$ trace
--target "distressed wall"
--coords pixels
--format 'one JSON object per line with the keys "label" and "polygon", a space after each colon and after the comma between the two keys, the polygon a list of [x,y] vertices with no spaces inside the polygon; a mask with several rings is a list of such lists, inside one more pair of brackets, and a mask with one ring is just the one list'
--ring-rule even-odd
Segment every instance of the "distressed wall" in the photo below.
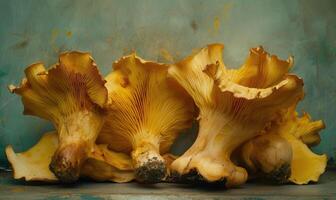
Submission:
{"label": "distressed wall", "polygon": [[[336,126],[334,122],[336,118],[336,87],[335,83],[336,73],[336,1],[291,0],[281,1],[273,0],[209,1],[189,0],[180,1],[176,0],[163,1],[151,0],[124,1],[108,0],[79,0],[75,1],[61,0],[13,0],[9,1],[0,1],[0,150],[0,165],[7,165],[3,149],[8,144],[13,144],[17,151],[24,150],[34,144],[43,132],[53,129],[49,123],[38,118],[22,115],[23,108],[19,97],[9,94],[5,86],[11,83],[18,84],[23,76],[23,70],[27,65],[37,61],[42,61],[47,65],[55,63],[60,52],[68,50],[90,51],[104,75],[110,71],[112,61],[125,54],[135,50],[144,58],[166,62],[173,62],[190,53],[192,49],[201,47],[208,43],[219,42],[225,44],[224,59],[228,66],[236,67],[243,63],[249,48],[262,45],[270,52],[284,58],[290,55],[295,55],[295,66],[293,71],[304,78],[306,95],[304,101],[300,104],[300,108],[310,112],[314,119],[324,118],[327,126],[322,135],[323,141],[314,151],[327,153],[334,158],[336,150]],[[184,148],[181,142],[174,146],[176,152]],[[190,142],[189,138],[194,135],[184,135],[182,140]]]}

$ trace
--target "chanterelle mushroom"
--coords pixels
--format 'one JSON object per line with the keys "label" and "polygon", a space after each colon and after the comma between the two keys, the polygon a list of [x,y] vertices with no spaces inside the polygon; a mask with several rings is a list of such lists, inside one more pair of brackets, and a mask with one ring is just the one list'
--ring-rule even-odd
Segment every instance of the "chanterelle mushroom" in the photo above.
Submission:
{"label": "chanterelle mushroom", "polygon": [[57,129],[59,145],[52,158],[50,166],[51,171],[57,176],[59,180],[66,182],[72,182],[78,179],[82,165],[92,150],[94,143],[103,123],[103,107],[107,100],[107,90],[104,86],[105,82],[99,73],[96,65],[91,57],[88,53],[71,52],[61,54],[58,63],[50,69],[46,70],[43,64],[39,63],[29,66],[25,71],[26,76],[19,87],[9,86],[11,91],[21,96],[24,107],[24,114],[34,115],[51,121]]}
{"label": "chanterelle mushroom", "polygon": [[260,178],[264,180],[278,184],[280,184],[288,182],[288,178],[290,177],[291,171],[290,167],[293,154],[292,148],[289,142],[281,136],[270,131],[254,138],[248,141],[236,150],[233,155],[233,158],[235,162],[247,169],[250,179],[256,178]]}
{"label": "chanterelle mushroom", "polygon": [[49,170],[49,165],[51,161],[53,155],[58,145],[58,141],[56,132],[49,132],[44,134],[38,143],[28,150],[24,152],[19,153],[15,153],[12,146],[6,146],[6,153],[8,161],[11,163],[13,170],[14,178],[19,179],[23,178],[27,181],[46,181],[50,182],[58,180],[56,176]]}
{"label": "chanterelle mushroom", "polygon": [[[53,156],[59,145],[58,136],[55,130],[43,135],[38,143],[26,151],[16,154],[11,146],[6,146],[6,154],[8,159],[12,166],[15,179],[20,179],[22,178],[27,181],[38,181],[55,182],[60,180],[49,170],[49,165]],[[92,153],[90,152],[80,171],[80,176],[89,178],[98,181],[128,182],[134,179],[134,170],[132,160],[128,155],[111,151],[107,149],[106,145],[94,145]]]}
{"label": "chanterelle mushroom", "polygon": [[275,56],[271,56],[264,51],[261,47],[251,49],[250,54],[245,63],[239,70],[230,70],[225,68],[222,59],[222,53],[223,45],[215,44],[202,49],[195,54],[174,65],[170,65],[169,74],[176,79],[181,86],[191,95],[200,111],[199,118],[199,130],[197,139],[190,149],[172,163],[171,168],[177,173],[183,177],[190,180],[195,180],[195,172],[199,179],[209,182],[225,181],[226,187],[236,186],[245,182],[247,178],[247,173],[245,169],[237,166],[232,162],[230,157],[232,152],[243,143],[255,136],[276,117],[276,112],[289,107],[301,97],[303,84],[302,80],[295,76],[287,73],[292,63],[292,57],[285,61],[280,60]]}
{"label": "chanterelle mushroom", "polygon": [[[317,182],[320,176],[325,170],[327,162],[327,158],[326,155],[316,155],[310,150],[308,146],[312,146],[318,144],[320,140],[319,131],[325,128],[325,126],[322,120],[312,121],[308,113],[304,113],[302,117],[298,117],[298,113],[295,111],[296,103],[291,107],[284,111],[280,112],[279,117],[263,135],[249,141],[241,148],[240,153],[241,160],[245,166],[249,169],[251,173],[258,173],[259,171],[278,182],[285,182],[289,181],[298,184],[308,184],[310,181]],[[270,150],[269,146],[279,146],[279,141],[275,140],[269,140],[263,144],[256,142],[258,140],[264,140],[272,135],[278,137],[279,137],[286,141],[291,149],[290,153],[287,148],[273,148],[273,154],[269,154]],[[284,173],[284,169],[288,170],[288,174]]]}
{"label": "chanterelle mushroom", "polygon": [[105,123],[97,140],[98,143],[109,143],[108,147],[113,150],[130,154],[136,169],[136,179],[141,182],[153,183],[158,182],[164,178],[166,174],[166,164],[162,155],[168,151],[174,140],[182,130],[188,128],[191,124],[193,116],[193,109],[194,105],[192,100],[186,92],[172,79],[167,79],[167,74],[168,66],[143,60],[134,54],[120,58],[113,65],[113,71],[106,78],[109,97],[108,112]]}

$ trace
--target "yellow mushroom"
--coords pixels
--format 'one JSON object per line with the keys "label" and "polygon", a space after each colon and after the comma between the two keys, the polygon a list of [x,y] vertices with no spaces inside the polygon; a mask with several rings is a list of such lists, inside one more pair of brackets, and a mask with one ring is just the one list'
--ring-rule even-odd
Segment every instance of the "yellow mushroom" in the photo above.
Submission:
{"label": "yellow mushroom", "polygon": [[115,152],[108,149],[106,144],[102,144],[100,145],[96,145],[93,151],[89,155],[89,157],[84,164],[81,170],[81,177],[87,177],[94,180],[99,181],[111,181],[120,183],[129,182],[135,179],[135,172],[132,160],[130,156],[126,154],[122,153]]}
{"label": "yellow mushroom", "polygon": [[[26,151],[21,153],[15,153],[11,146],[6,146],[6,154],[8,159],[12,166],[15,179],[23,179],[27,181],[35,181],[56,182],[60,180],[50,171],[49,166],[53,156],[59,145],[58,136],[55,130],[44,134],[38,143]],[[87,177],[94,180],[99,181],[128,182],[134,179],[134,170],[131,158],[125,154],[113,152],[107,149],[106,145],[94,145],[93,151],[89,153],[88,157],[83,164],[80,173],[80,177]]]}
{"label": "yellow mushroom", "polygon": [[200,111],[199,118],[199,129],[198,136],[194,144],[181,156],[172,163],[170,168],[187,180],[197,180],[211,182],[224,182],[227,187],[237,186],[245,182],[247,178],[246,170],[235,165],[231,160],[231,154],[236,148],[248,140],[254,137],[272,121],[276,118],[276,114],[279,110],[287,108],[299,99],[302,95],[303,81],[296,76],[287,73],[292,63],[292,58],[284,61],[268,54],[260,47],[251,49],[245,64],[239,70],[231,70],[226,68],[222,60],[222,53],[223,45],[213,44],[188,57],[175,65],[170,65],[169,74],[191,95]]}
{"label": "yellow mushroom", "polygon": [[11,145],[7,146],[5,151],[8,160],[11,164],[13,169],[13,174],[15,179],[19,179],[23,178],[27,181],[40,181],[53,182],[58,180],[56,176],[49,170],[49,165],[51,161],[53,155],[58,146],[58,141],[56,132],[49,132],[44,134],[38,143],[27,151],[20,153],[15,153]]}
{"label": "yellow mushroom", "polygon": [[[309,146],[317,145],[320,141],[319,131],[325,128],[325,126],[322,120],[315,121],[311,121],[311,117],[305,112],[302,117],[299,117],[297,112],[295,111],[296,103],[285,111],[280,112],[278,119],[263,135],[251,140],[244,145],[240,151],[240,159],[242,164],[251,170],[251,173],[255,173],[259,171],[268,176],[277,182],[287,182],[289,181],[296,184],[307,184],[310,182],[317,182],[321,174],[323,174],[326,168],[327,160],[326,155],[318,155],[312,152],[309,148]],[[269,148],[264,144],[254,142],[263,138],[269,138],[270,135],[280,137],[287,142],[290,146],[291,151],[289,156],[288,148],[281,148],[273,149],[274,155],[268,155],[268,154]],[[279,142],[276,140],[268,140],[268,146],[279,146]],[[286,174],[283,170],[288,167],[288,173]],[[269,164],[269,170],[264,166]],[[263,159],[261,154],[267,155]],[[264,154],[260,152],[264,150]],[[287,155],[286,159],[283,158]]]}
{"label": "yellow mushroom", "polygon": [[99,73],[96,65],[91,57],[88,53],[71,52],[60,54],[59,62],[48,70],[40,63],[34,64],[25,69],[26,76],[19,87],[9,86],[10,91],[21,96],[24,107],[24,114],[34,115],[51,121],[57,130],[58,136],[59,144],[51,160],[50,168],[59,180],[66,182],[71,182],[78,179],[82,165],[92,150],[95,141],[104,121],[104,113],[103,108],[107,100],[107,90],[104,86],[105,82]]}
{"label": "yellow mushroom", "polygon": [[287,112],[282,113],[281,120],[278,125],[274,127],[273,131],[278,134],[283,138],[287,140],[291,144],[293,151],[293,157],[291,161],[291,174],[288,180],[296,184],[306,184],[310,182],[317,182],[319,178],[325,171],[327,163],[327,155],[318,155],[312,152],[308,147],[318,145],[320,141],[319,131],[325,128],[325,124],[322,120],[312,121],[310,116],[308,113],[304,113],[303,116],[299,117],[297,112],[295,111],[296,105],[294,105],[286,111]]}
{"label": "yellow mushroom", "polygon": [[113,64],[113,71],[106,78],[107,82],[106,86],[109,94],[108,101],[106,121],[97,140],[98,143],[107,143],[109,148],[115,151],[126,153],[131,155],[136,171],[136,179],[141,182],[153,183],[158,182],[164,178],[166,174],[166,166],[165,161],[162,155],[168,152],[177,135],[183,130],[191,126],[194,105],[192,100],[182,88],[172,79],[167,79],[167,72],[168,68],[166,65],[153,62],[146,61],[133,54],[120,59]]}
{"label": "yellow mushroom", "polygon": [[248,141],[236,150],[234,153],[235,162],[247,169],[250,179],[255,178],[259,178],[278,184],[287,183],[291,171],[290,167],[293,156],[293,151],[290,143],[279,135],[274,133],[271,131],[269,132],[258,136]]}

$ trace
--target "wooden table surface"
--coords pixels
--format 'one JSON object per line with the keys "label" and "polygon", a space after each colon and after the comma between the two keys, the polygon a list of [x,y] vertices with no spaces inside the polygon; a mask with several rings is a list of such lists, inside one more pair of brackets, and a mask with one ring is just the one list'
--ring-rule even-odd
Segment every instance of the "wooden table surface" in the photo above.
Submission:
{"label": "wooden table surface", "polygon": [[311,184],[303,186],[291,185],[268,185],[264,183],[247,183],[239,188],[227,190],[223,188],[214,188],[202,186],[195,186],[179,184],[163,183],[152,185],[142,185],[135,183],[118,184],[112,183],[98,183],[82,181],[75,185],[67,186],[56,184],[34,183],[26,183],[22,181],[13,180],[9,172],[4,172],[0,173],[0,200],[23,199],[27,200],[34,199],[46,199],[50,200],[61,199],[87,199],[94,200],[99,199],[136,200],[148,199],[153,200],[170,199],[168,200],[183,199],[207,200],[230,199],[259,200],[268,199],[279,199],[283,200],[292,199],[336,199],[336,170],[333,169],[324,174],[318,184]]}

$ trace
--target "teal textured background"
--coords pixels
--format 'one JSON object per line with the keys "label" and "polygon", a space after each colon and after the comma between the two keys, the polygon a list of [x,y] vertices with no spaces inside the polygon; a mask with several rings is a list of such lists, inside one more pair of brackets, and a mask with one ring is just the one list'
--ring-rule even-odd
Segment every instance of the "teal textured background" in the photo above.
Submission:
{"label": "teal textured background", "polygon": [[[284,1],[272,0],[219,1],[211,0],[206,1],[190,0],[169,0],[165,1],[151,0],[118,1],[112,0],[105,1],[87,0],[70,1],[66,0],[11,0],[9,1],[0,1],[0,154],[0,166],[6,166],[7,162],[3,151],[6,144],[12,144],[17,151],[22,151],[33,145],[46,130],[52,129],[50,123],[35,117],[22,115],[23,108],[19,97],[8,92],[6,86],[11,83],[18,84],[24,75],[23,71],[27,65],[37,61],[43,61],[47,66],[56,62],[58,54],[63,51],[72,50],[88,51],[92,53],[101,71],[105,74],[111,70],[111,63],[117,58],[134,50],[143,58],[165,62],[174,62],[189,54],[193,49],[201,47],[209,43],[219,42],[225,44],[224,57],[225,63],[231,67],[237,67],[244,62],[249,48],[262,45],[271,53],[286,59],[290,54],[295,56],[294,72],[304,78],[306,95],[299,108],[309,112],[314,119],[324,119],[327,127],[322,133],[322,143],[313,150],[317,152],[326,152],[331,157],[335,157],[336,145],[335,107],[336,99],[336,1],[288,0]],[[184,135],[178,144],[174,145],[175,153],[185,148],[184,141],[190,144],[194,135]]]}

